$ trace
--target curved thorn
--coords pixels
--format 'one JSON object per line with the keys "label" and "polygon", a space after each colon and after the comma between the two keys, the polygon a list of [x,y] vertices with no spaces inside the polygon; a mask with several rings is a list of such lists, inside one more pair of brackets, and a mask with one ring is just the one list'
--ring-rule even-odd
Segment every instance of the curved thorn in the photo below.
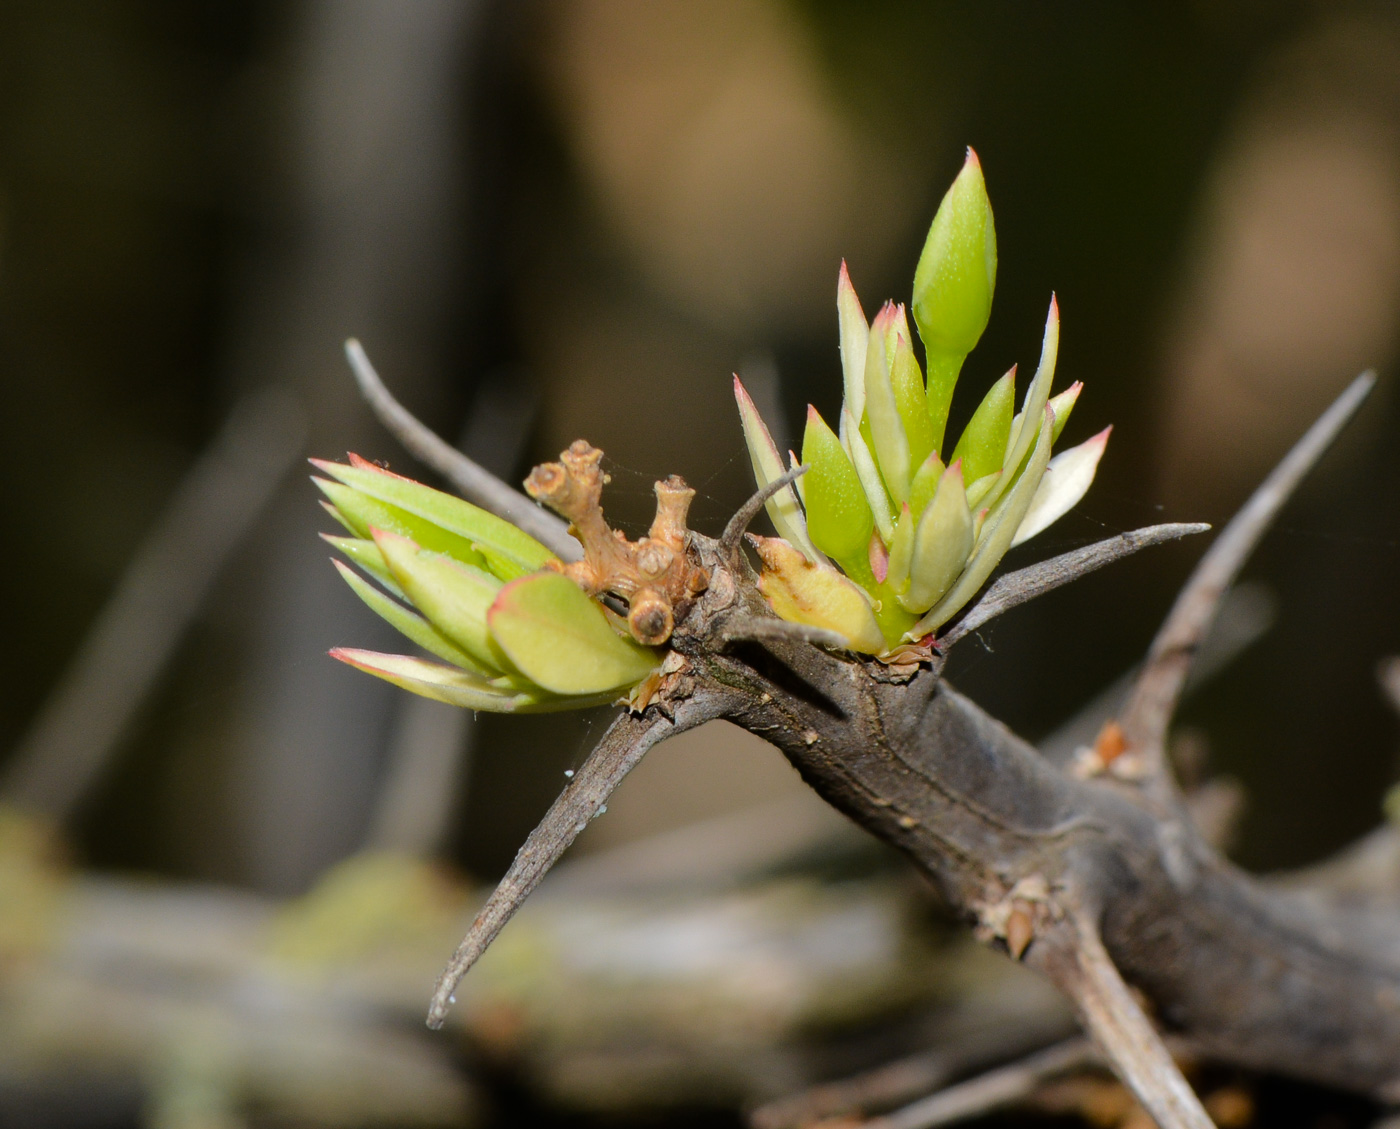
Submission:
{"label": "curved thorn", "polygon": [[1145,665],[1119,718],[1127,740],[1149,761],[1148,783],[1164,797],[1173,787],[1167,778],[1163,748],[1166,730],[1200,645],[1214,619],[1221,600],[1286,501],[1374,387],[1376,374],[1370,370],[1357,377],[1300,439],[1218,536],[1186,583],[1151,646]]}
{"label": "curved thorn", "polygon": [[723,711],[719,697],[713,694],[701,694],[677,704],[672,721],[655,710],[639,716],[624,713],[615,719],[573,778],[520,849],[507,872],[483,906],[437,982],[426,1022],[434,1030],[443,1025],[457,985],[533,890],[603,806],[610,795],[650,748],[666,738],[718,717]]}
{"label": "curved thorn", "polygon": [[418,420],[392,396],[374,368],[358,340],[350,337],[345,343],[345,354],[363,396],[379,420],[407,451],[448,480],[465,499],[510,522],[539,541],[566,563],[582,559],[582,547],[568,532],[567,523],[537,505],[529,498],[486,470],[438,436]]}
{"label": "curved thorn", "polygon": [[790,485],[807,470],[807,466],[803,465],[793,468],[754,493],[734,515],[727,524],[718,542],[718,553],[728,563],[735,562],[740,546],[741,539],[748,526],[763,507],[766,501]]}
{"label": "curved thorn", "polygon": [[1017,606],[1147,547],[1209,530],[1210,526],[1204,523],[1169,523],[1146,527],[1095,543],[1005,575],[996,581],[970,610],[938,643],[943,650],[995,617]]}

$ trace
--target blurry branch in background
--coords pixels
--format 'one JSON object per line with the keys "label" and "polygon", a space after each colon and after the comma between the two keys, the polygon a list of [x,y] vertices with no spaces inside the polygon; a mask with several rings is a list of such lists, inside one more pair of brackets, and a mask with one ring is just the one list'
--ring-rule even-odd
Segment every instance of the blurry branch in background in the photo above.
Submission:
{"label": "blurry branch in background", "polygon": [[151,532],[141,544],[79,650],[17,748],[0,781],[0,799],[61,821],[71,815],[99,778],[198,613],[225,562],[246,535],[303,448],[304,425],[301,407],[287,390],[276,388],[252,393],[236,404],[219,434],[187,474]]}
{"label": "blurry branch in background", "polygon": [[572,561],[582,559],[582,547],[569,535],[566,523],[445,442],[411,415],[391,394],[373,367],[358,340],[351,338],[345,344],[346,355],[364,397],[381,422],[410,453],[446,478],[464,498],[509,521],[537,539],[563,560]]}

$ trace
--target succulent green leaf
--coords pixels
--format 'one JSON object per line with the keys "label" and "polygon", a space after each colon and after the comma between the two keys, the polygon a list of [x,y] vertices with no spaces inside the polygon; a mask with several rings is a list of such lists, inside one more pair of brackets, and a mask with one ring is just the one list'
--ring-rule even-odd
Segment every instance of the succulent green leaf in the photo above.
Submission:
{"label": "succulent green leaf", "polygon": [[348,585],[367,606],[407,638],[432,654],[456,666],[473,671],[487,678],[494,677],[495,673],[484,668],[420,616],[379,591],[339,560],[332,562]]}
{"label": "succulent green leaf", "polygon": [[368,538],[371,527],[386,530],[411,539],[423,548],[446,554],[464,563],[486,568],[487,560],[474,546],[472,541],[399,507],[382,501],[342,483],[313,476],[313,482],[323,492],[357,537]]}
{"label": "succulent green leaf", "polygon": [[933,427],[928,414],[923,374],[913,351],[911,338],[906,331],[896,335],[891,366],[891,382],[896,405],[908,443],[910,468],[918,468],[935,449]]}
{"label": "succulent green leaf", "polygon": [[909,504],[916,519],[920,517],[937,491],[939,482],[946,468],[936,451],[927,457],[915,473],[911,483]]}
{"label": "succulent green leaf", "polygon": [[931,226],[916,269],[913,291],[913,313],[928,351],[966,355],[975,347],[989,320],[997,266],[994,222],[980,164],[974,151],[969,148],[965,164],[941,202]]}
{"label": "succulent green leaf", "polygon": [[496,712],[542,712],[575,708],[591,703],[568,698],[560,698],[542,691],[522,691],[495,686],[475,673],[417,658],[349,648],[336,648],[329,653],[332,657],[421,696],[459,707]]}
{"label": "succulent green leaf", "polygon": [[643,680],[660,665],[661,654],[622,637],[611,627],[601,607],[568,578],[559,573],[546,571],[513,581],[502,589],[487,613],[492,636],[513,664],[534,683],[561,695],[584,695],[621,690]]}
{"label": "succulent green leaf", "polygon": [[896,505],[907,500],[911,468],[909,446],[894,394],[891,377],[892,358],[886,348],[887,332],[895,317],[894,305],[887,303],[876,317],[871,329],[867,351],[865,372],[866,416],[869,425],[874,452],[884,483]]}
{"label": "succulent green leaf", "polygon": [[924,613],[945,594],[966,566],[973,547],[973,518],[967,503],[961,464],[955,459],[941,477],[936,495],[919,522],[913,545],[909,587],[900,598],[901,606],[913,613]]}
{"label": "succulent green leaf", "polygon": [[1051,458],[1039,483],[1027,512],[1011,542],[1013,547],[1038,534],[1073,508],[1084,496],[1092,483],[1111,431],[1111,425],[1084,443],[1060,453]]}
{"label": "succulent green leaf", "polygon": [[842,411],[842,441],[854,467],[871,510],[873,519],[882,539],[887,543],[894,533],[894,510],[873,457],[857,423],[851,416],[848,404]]}
{"label": "succulent green leaf", "polygon": [[813,407],[809,406],[803,442],[803,463],[809,468],[799,481],[804,483],[808,532],[813,542],[820,550],[839,561],[864,552],[868,544],[873,523],[871,510],[858,476],[840,441]]}
{"label": "succulent green leaf", "polygon": [[872,608],[870,594],[829,564],[810,562],[782,540],[774,538],[757,538],[756,547],[764,566],[758,585],[775,612],[783,619],[828,629],[841,636],[851,650],[878,654],[885,649],[886,640]]}
{"label": "succulent green leaf", "polygon": [[319,503],[325,512],[331,516],[335,521],[353,537],[360,537],[355,527],[331,502],[322,498]]}
{"label": "succulent green leaf", "polygon": [[[751,398],[739,378],[734,376],[734,392],[740,415],[742,428],[756,480],[760,488],[769,485],[785,473],[780,453]],[[805,520],[796,492],[788,485],[766,501],[765,507],[777,533],[813,561],[820,556],[808,536]]]}
{"label": "succulent green leaf", "polygon": [[407,599],[405,594],[391,574],[381,552],[372,540],[349,537],[342,537],[322,533],[321,538],[342,553],[372,576],[388,591],[401,599]]}
{"label": "succulent green leaf", "polygon": [[1058,441],[1083,388],[1082,382],[1075,381],[1068,389],[1053,397],[1047,403],[1055,414],[1055,420],[1052,432],[1052,444]]}
{"label": "succulent green leaf", "polygon": [[1017,483],[1020,470],[1037,438],[1040,425],[1027,426],[1027,421],[1040,421],[1048,402],[1056,364],[1059,330],[1058,300],[1052,295],[1038,368],[1027,390],[1019,425],[1014,424],[1008,443],[1007,456],[1003,464],[1005,472],[983,503],[989,507],[995,506],[1000,498]]}
{"label": "succulent green leaf", "polygon": [[493,551],[531,572],[555,557],[546,547],[508,522],[466,501],[365,463],[349,466],[321,460],[312,460],[313,464],[333,478],[375,499],[396,506],[470,541],[481,552]]}
{"label": "succulent green leaf", "polygon": [[973,482],[1000,469],[1007,450],[1014,410],[1015,383],[1015,365],[991,386],[965,428],[953,453],[953,461],[961,460],[966,481]]}
{"label": "succulent green leaf", "polygon": [[854,418],[859,421],[864,415],[865,360],[869,336],[869,326],[843,260],[839,274],[837,304],[845,403],[850,408]]}
{"label": "succulent green leaf", "polygon": [[439,631],[485,669],[499,671],[503,669],[502,657],[492,644],[485,614],[503,585],[500,580],[483,570],[462,564],[444,555],[424,550],[408,539],[386,531],[372,530],[374,541],[380,550],[392,575],[413,605]]}
{"label": "succulent green leaf", "polygon": [[905,503],[902,508],[889,549],[885,583],[893,593],[900,594],[907,590],[915,537],[918,521],[909,503]]}
{"label": "succulent green leaf", "polygon": [[972,556],[954,585],[908,633],[907,638],[916,640],[940,627],[955,615],[980,589],[1005,554],[1015,533],[1025,516],[1050,456],[1053,415],[1048,409],[1043,409],[1041,426],[1028,463],[1022,476],[1007,496],[1006,503],[991,514],[980,531]]}
{"label": "succulent green leaf", "polygon": [[1002,474],[1001,469],[974,481],[967,487],[966,492],[969,506],[975,510],[1001,478]]}

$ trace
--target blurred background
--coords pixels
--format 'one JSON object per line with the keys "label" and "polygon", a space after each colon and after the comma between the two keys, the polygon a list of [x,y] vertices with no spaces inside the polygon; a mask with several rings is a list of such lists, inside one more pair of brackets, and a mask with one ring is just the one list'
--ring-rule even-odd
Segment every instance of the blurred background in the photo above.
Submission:
{"label": "blurred background", "polygon": [[[1058,382],[1085,381],[1067,443],[1115,424],[1098,482],[1077,511],[1008,559],[1010,567],[1161,519],[1224,522],[1324,405],[1364,366],[1381,370],[1381,388],[1285,514],[1247,572],[1274,611],[1270,630],[1190,701],[1182,723],[1213,771],[1241,780],[1248,800],[1233,854],[1260,871],[1315,861],[1375,825],[1395,768],[1395,720],[1376,684],[1377,661],[1400,648],[1400,412],[1391,376],[1400,338],[1400,12],[1393,4],[1175,0],[1151,6],[814,0],[89,0],[0,5],[0,520],[7,532],[0,694],[0,794],[44,823],[0,822],[0,845],[31,861],[3,868],[0,941],[0,1110],[7,1124],[527,1124],[685,1116],[730,1125],[735,1110],[919,1044],[906,1002],[932,993],[907,956],[944,943],[926,897],[899,867],[831,823],[774,749],[720,724],[654,751],[574,852],[611,863],[601,888],[651,855],[689,872],[713,846],[779,823],[796,837],[734,865],[770,876],[819,843],[821,890],[906,955],[869,956],[870,994],[841,1021],[821,1016],[846,973],[813,957],[807,1002],[738,1035],[687,1003],[703,1045],[731,1047],[695,1076],[639,1065],[642,1020],[622,1022],[609,1098],[600,1059],[571,1059],[607,991],[554,1030],[566,991],[518,953],[511,1007],[476,1005],[446,1052],[415,1025],[476,885],[496,879],[610,715],[473,719],[411,698],[325,658],[335,644],[391,649],[392,636],[333,575],[302,458],[355,452],[423,478],[358,400],[340,346],[357,335],[399,398],[440,433],[513,482],[579,436],[608,453],[608,515],[634,533],[650,521],[653,479],[679,472],[698,490],[692,524],[714,534],[752,488],[728,377],[739,371],[777,432],[796,437],[808,401],[831,419],[841,396],[833,292],[843,256],[867,308],[906,297],[927,224],[970,143],[980,155],[997,219],[1001,269],[992,325],[965,370],[954,413],[965,415],[1010,362],[1032,363],[1052,290],[1064,315]],[[289,1097],[319,1068],[245,1064],[220,1034],[232,988],[171,1020],[170,1001],[101,1009],[80,979],[105,957],[61,892],[82,881],[99,940],[123,934],[174,981],[184,952],[237,949],[310,953],[322,1008],[346,937],[414,954],[364,977],[393,1018],[326,1078],[368,1077],[395,1054],[443,1087],[439,1106]],[[1026,737],[1040,739],[1137,660],[1203,544],[1198,540],[1149,552],[1007,616],[957,648],[951,680]],[[689,917],[662,867],[642,884],[700,947],[731,906]],[[788,975],[791,940],[755,964],[741,998]],[[834,1058],[810,1049],[860,1029],[863,1050]],[[730,875],[695,897],[758,896]],[[90,1073],[80,1087],[60,1084],[79,1045]],[[827,922],[815,901],[773,920]],[[56,959],[47,996],[25,995]]]}

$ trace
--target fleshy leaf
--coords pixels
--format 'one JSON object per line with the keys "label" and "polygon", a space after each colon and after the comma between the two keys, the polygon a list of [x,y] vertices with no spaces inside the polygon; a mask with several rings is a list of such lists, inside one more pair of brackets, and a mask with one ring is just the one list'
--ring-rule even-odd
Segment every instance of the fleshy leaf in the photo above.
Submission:
{"label": "fleshy leaf", "polygon": [[535,712],[577,707],[580,703],[575,700],[562,699],[543,693],[527,692],[493,686],[479,675],[457,668],[409,656],[389,654],[350,648],[336,648],[329,653],[332,657],[419,695],[459,707],[496,712]]}
{"label": "fleshy leaf", "polygon": [[866,411],[875,455],[884,483],[896,505],[907,500],[910,475],[910,449],[893,391],[890,367],[892,359],[886,345],[889,330],[896,316],[894,306],[887,302],[872,324],[866,356],[865,377]]}
{"label": "fleshy leaf", "polygon": [[891,380],[895,401],[908,443],[910,468],[918,468],[935,449],[933,428],[928,414],[923,374],[913,351],[910,337],[906,331],[896,335],[891,366]]}
{"label": "fleshy leaf", "polygon": [[1015,365],[991,386],[965,428],[954,451],[953,461],[962,460],[965,481],[973,482],[1000,469],[1007,451],[1014,410],[1015,380]]}
{"label": "fleshy leaf", "polygon": [[843,408],[842,421],[843,444],[850,457],[871,509],[873,519],[881,537],[887,542],[892,537],[894,528],[894,510],[873,457],[855,420],[851,417],[848,406]]}
{"label": "fleshy leaf", "polygon": [[869,333],[869,326],[843,259],[839,273],[837,303],[845,402],[857,422],[863,417],[865,394],[865,364]]}
{"label": "fleshy leaf", "polygon": [[778,538],[756,538],[757,552],[765,565],[758,585],[780,618],[832,630],[845,638],[850,649],[870,653],[882,653],[886,644],[868,598],[862,589],[830,565],[812,563]]}
{"label": "fleshy leaf", "polygon": [[881,578],[895,593],[903,593],[908,587],[915,535],[918,521],[909,503],[904,503],[889,550],[885,577]]}
{"label": "fleshy leaf", "polygon": [[980,164],[974,151],[969,148],[965,164],[939,205],[916,269],[913,291],[913,313],[925,345],[931,351],[966,355],[975,347],[989,319],[997,266],[994,222]]}
{"label": "fleshy leaf", "polygon": [[322,533],[321,538],[338,550],[372,576],[389,592],[402,599],[408,598],[390,572],[381,552],[372,540],[349,537],[343,537]]}
{"label": "fleshy leaf", "polygon": [[967,564],[973,545],[973,518],[966,499],[961,465],[956,459],[942,475],[936,495],[919,522],[914,541],[910,572],[910,585],[899,601],[906,610],[916,613],[927,611],[947,592]]}
{"label": "fleshy leaf", "polygon": [[1006,505],[991,514],[977,535],[978,543],[965,569],[952,588],[905,636],[916,641],[935,630],[954,616],[982,586],[1005,554],[1016,531],[1024,517],[1050,456],[1053,414],[1044,408],[1040,431],[1024,473],[1007,497]]}
{"label": "fleshy leaf", "polygon": [[456,666],[476,672],[487,678],[493,677],[495,673],[486,670],[420,616],[377,590],[342,562],[332,561],[340,575],[367,606],[407,638],[439,658]]}
{"label": "fleshy leaf", "polygon": [[485,571],[458,562],[444,555],[421,549],[411,540],[386,531],[373,530],[374,541],[382,553],[390,571],[409,600],[434,627],[486,669],[501,670],[502,658],[492,645],[485,614],[501,588],[501,581]]}
{"label": "fleshy leaf", "polygon": [[1050,398],[1048,405],[1055,414],[1055,422],[1052,432],[1052,444],[1058,440],[1083,388],[1082,382],[1076,381],[1066,390]]}
{"label": "fleshy leaf", "polygon": [[333,478],[374,498],[399,507],[471,542],[484,554],[490,550],[533,572],[555,557],[546,547],[508,522],[466,501],[365,463],[349,466],[322,460],[311,460],[316,467]]}
{"label": "fleshy leaf", "polygon": [[547,690],[564,695],[584,695],[619,691],[643,680],[661,664],[659,653],[620,636],[609,624],[601,607],[568,578],[557,572],[545,571],[513,581],[501,589],[487,615],[492,635],[499,647],[524,675]]}
{"label": "fleshy leaf", "polygon": [[412,540],[423,548],[444,553],[464,563],[486,568],[486,560],[470,541],[402,508],[380,500],[342,483],[313,476],[312,481],[323,492],[357,537],[368,538],[370,528],[377,528],[395,533]]}
{"label": "fleshy leaf", "polygon": [[1000,479],[1003,471],[998,470],[969,484],[966,491],[969,506],[975,510],[978,506]]}
{"label": "fleshy leaf", "polygon": [[[751,398],[739,378],[734,375],[734,392],[740,415],[742,428],[757,484],[761,487],[767,486],[785,473],[780,453]],[[767,500],[765,508],[777,532],[811,559],[817,559],[817,552],[809,537],[800,504],[793,488],[789,485]]]}
{"label": "fleshy leaf", "polygon": [[838,438],[813,407],[809,406],[803,442],[803,462],[809,469],[800,481],[805,484],[808,532],[815,546],[840,562],[864,551],[868,543],[873,523],[871,510],[858,476]]}
{"label": "fleshy leaf", "polygon": [[1013,547],[1035,536],[1072,509],[1084,496],[1091,485],[1111,431],[1111,425],[1090,439],[1053,457],[1048,464],[1025,516],[1011,542]]}
{"label": "fleshy leaf", "polygon": [[1043,341],[1041,357],[1035,374],[1028,386],[1019,425],[1013,424],[1003,475],[985,500],[985,506],[994,507],[1000,498],[1018,482],[1017,474],[1037,439],[1040,423],[1028,428],[1026,420],[1040,421],[1047,405],[1056,365],[1059,331],[1059,317],[1057,299],[1052,295]]}
{"label": "fleshy leaf", "polygon": [[937,492],[939,481],[946,467],[935,451],[920,465],[911,482],[909,504],[917,520]]}

